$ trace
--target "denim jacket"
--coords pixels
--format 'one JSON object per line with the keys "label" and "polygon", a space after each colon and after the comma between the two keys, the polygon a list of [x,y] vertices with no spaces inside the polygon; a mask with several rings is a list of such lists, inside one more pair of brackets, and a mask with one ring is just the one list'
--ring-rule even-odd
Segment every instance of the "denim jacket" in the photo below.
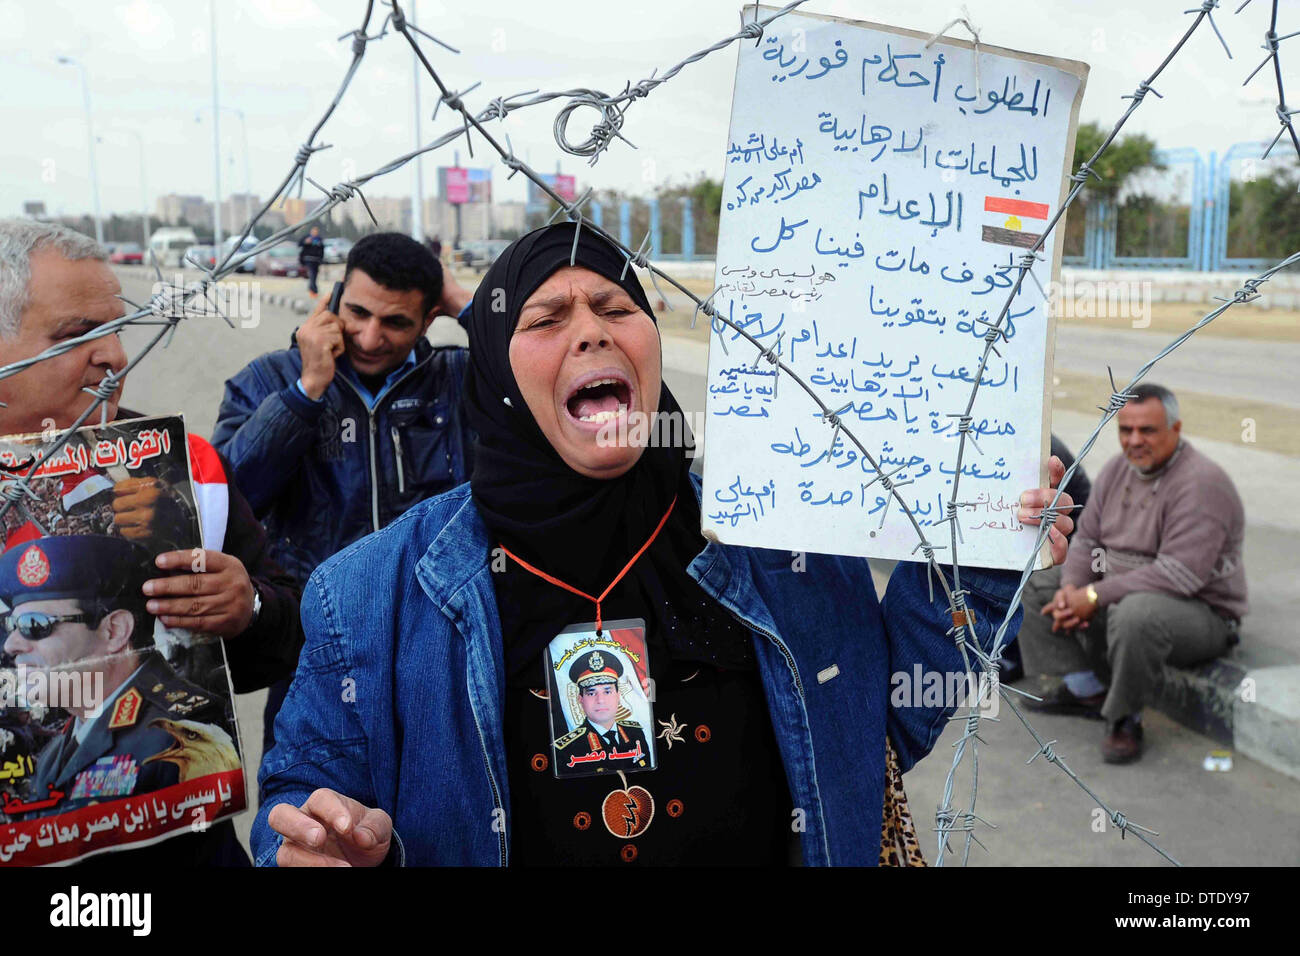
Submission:
{"label": "denim jacket", "polygon": [[457,347],[435,348],[422,336],[414,347],[414,360],[370,408],[355,383],[340,369],[319,402],[310,401],[296,386],[303,366],[295,338],[289,349],[263,354],[227,382],[212,444],[230,460],[241,488],[266,528],[275,560],[301,583],[322,560],[381,527],[414,504],[450,489],[469,478],[473,437],[461,411],[460,394],[469,352]]}
{"label": "denim jacket", "polygon": [[[316,788],[329,787],[392,816],[396,837],[390,859],[417,865],[508,865],[511,827],[503,725],[504,668],[501,632],[490,569],[491,540],[465,485],[416,506],[399,519],[327,561],[311,575],[301,603],[306,640],[295,677],[275,726],[276,746],[264,757],[259,776],[264,797],[251,833],[256,863],[273,866],[281,838],[267,825],[268,812],[279,802],[300,806]],[[925,564],[900,561],[880,602],[865,560],[807,553],[802,571],[789,553],[709,543],[687,569],[706,592],[751,629],[763,686],[798,820],[804,861],[810,865],[876,865],[880,849],[886,732],[905,771],[929,751],[943,731],[951,706],[923,706],[910,694],[891,707],[891,674],[914,675],[913,665],[945,674],[963,672],[961,654],[947,633],[953,623],[941,588],[929,600]],[[985,651],[1019,580],[1014,573],[962,568],[962,583]],[[1019,630],[1019,609],[1009,633]]]}

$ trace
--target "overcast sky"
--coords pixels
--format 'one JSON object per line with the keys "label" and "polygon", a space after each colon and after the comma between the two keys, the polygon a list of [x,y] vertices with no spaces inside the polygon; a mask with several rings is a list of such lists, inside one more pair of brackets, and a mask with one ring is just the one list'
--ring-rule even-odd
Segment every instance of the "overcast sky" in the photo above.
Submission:
{"label": "overcast sky", "polygon": [[[141,203],[139,148],[130,128],[143,135],[149,204],[162,192],[213,194],[212,104],[209,3],[202,0],[0,0],[0,90],[6,134],[0,138],[0,216],[18,213],[24,200],[44,200],[51,214],[89,211],[90,193],[83,105],[77,69],[55,63],[59,54],[81,58],[90,76],[103,212],[134,212]],[[427,53],[450,85],[483,83],[466,101],[478,112],[496,95],[584,87],[610,92],[672,65],[738,29],[740,4],[732,0],[418,0],[416,23],[463,51],[457,57],[425,41]],[[294,153],[331,99],[350,59],[348,42],[336,38],[359,25],[365,0],[218,0],[216,47],[221,116],[223,194],[245,189],[244,144],[236,109],[245,113],[252,191],[265,197],[287,173]],[[639,150],[617,143],[593,169],[557,148],[550,132],[559,104],[519,112],[505,124],[518,153],[540,169],[577,173],[580,183],[647,193],[652,182],[722,175],[736,53],[735,45],[699,61],[630,109],[624,132]],[[1192,18],[1182,14],[1195,0],[968,0],[970,15],[990,44],[1085,61],[1092,67],[1080,119],[1113,123],[1126,104],[1120,99],[1157,65]],[[1161,146],[1223,151],[1237,141],[1271,139],[1277,129],[1273,75],[1266,69],[1244,89],[1241,83],[1264,55],[1260,46],[1271,4],[1257,0],[1234,16],[1238,0],[1230,0],[1215,17],[1235,57],[1230,61],[1208,26],[1203,26],[1156,86],[1165,99],[1150,97],[1126,128],[1153,136]],[[372,43],[351,88],[321,138],[335,146],[313,158],[309,173],[327,185],[371,169],[413,147],[413,57],[400,35]],[[955,15],[951,0],[810,0],[803,9],[932,32]],[[407,167],[370,186],[374,195],[410,195],[414,177]],[[435,86],[423,79],[425,140],[450,127],[446,109],[430,124]],[[425,195],[434,194],[435,167],[452,162],[449,148],[424,160]],[[1300,102],[1300,46],[1283,65],[1293,99]],[[494,176],[497,199],[523,199],[522,176],[508,184],[500,171]],[[1300,30],[1300,11],[1284,9],[1279,34]],[[483,149],[472,162],[462,147],[461,164],[484,165]],[[575,140],[591,124],[574,119]]]}

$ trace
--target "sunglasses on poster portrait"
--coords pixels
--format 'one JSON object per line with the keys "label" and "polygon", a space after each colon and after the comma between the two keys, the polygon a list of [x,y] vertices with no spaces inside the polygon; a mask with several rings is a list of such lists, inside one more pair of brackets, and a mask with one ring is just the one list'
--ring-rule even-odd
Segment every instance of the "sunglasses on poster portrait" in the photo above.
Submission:
{"label": "sunglasses on poster portrait", "polygon": [[6,615],[0,622],[3,626],[4,633],[8,634],[16,631],[29,640],[39,640],[49,637],[59,623],[87,623],[94,620],[94,616],[86,613],[66,614],[59,615],[36,611],[25,611]]}

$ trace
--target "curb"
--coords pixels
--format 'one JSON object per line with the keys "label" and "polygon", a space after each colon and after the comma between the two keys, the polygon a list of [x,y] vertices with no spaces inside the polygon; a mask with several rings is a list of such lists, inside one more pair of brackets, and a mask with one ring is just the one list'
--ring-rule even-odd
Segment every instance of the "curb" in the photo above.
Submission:
{"label": "curb", "polygon": [[1193,668],[1163,667],[1162,679],[1151,705],[1172,719],[1290,777],[1300,780],[1300,664],[1249,669],[1231,654]]}
{"label": "curb", "polygon": [[265,304],[288,308],[298,314],[307,315],[311,310],[311,300],[296,297],[280,293],[262,292],[259,299]]}

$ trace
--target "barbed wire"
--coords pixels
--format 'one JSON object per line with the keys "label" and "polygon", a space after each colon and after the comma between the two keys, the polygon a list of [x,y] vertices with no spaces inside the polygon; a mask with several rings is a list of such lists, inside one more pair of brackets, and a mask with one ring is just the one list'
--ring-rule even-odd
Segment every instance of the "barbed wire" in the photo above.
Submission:
{"label": "barbed wire", "polygon": [[[160,285],[147,306],[24,360],[0,367],[0,379],[131,325],[159,325],[159,330],[121,372],[108,372],[97,386],[86,389],[94,400],[69,428],[60,431],[37,451],[25,475],[0,481],[0,520],[11,506],[30,516],[23,503],[40,463],[57,453],[98,408],[104,421],[108,401],[127,374],[161,342],[165,348],[179,323],[193,313],[197,299],[205,300],[201,314],[216,314],[230,321],[211,299],[212,288],[250,258],[324,219],[339,205],[357,197],[375,221],[361,187],[417,158],[464,138],[472,157],[475,132],[509,170],[508,179],[520,172],[558,206],[552,219],[562,216],[575,223],[574,252],[582,228],[598,234],[624,254],[625,266],[644,270],[658,291],[660,279],[694,302],[691,328],[703,312],[725,353],[727,346],[721,331],[727,328],[758,350],[752,367],[764,361],[773,368],[773,395],[782,372],[818,407],[820,421],[831,428],[831,450],[843,435],[877,474],[863,489],[879,482],[888,495],[881,517],[882,526],[890,503],[896,501],[920,540],[916,547],[926,562],[931,604],[937,579],[953,625],[946,633],[959,651],[967,673],[986,678],[990,689],[1009,705],[1038,746],[1028,763],[1040,756],[1057,766],[1101,807],[1122,836],[1131,833],[1173,864],[1178,862],[1145,835],[1151,832],[1105,804],[1066,764],[1050,742],[1034,731],[1009,694],[1031,695],[999,684],[999,664],[1007,631],[1057,516],[1070,508],[1059,504],[1068,484],[1104,428],[1132,396],[1130,389],[1159,361],[1227,309],[1258,297],[1258,287],[1279,271],[1300,261],[1300,251],[1243,283],[1241,288],[1148,361],[1122,390],[1114,386],[1097,425],[1065,473],[1051,502],[1043,509],[1033,551],[987,653],[980,648],[962,590],[958,548],[964,542],[958,520],[960,475],[967,439],[980,452],[972,431],[972,411],[989,357],[1010,342],[1003,324],[1028,275],[1043,290],[1032,270],[1048,238],[1092,176],[1101,179],[1094,167],[1149,92],[1159,97],[1152,84],[1206,20],[1227,49],[1212,15],[1220,0],[1207,0],[1184,13],[1197,15],[1172,50],[1128,98],[1132,101],[1098,149],[1070,178],[1074,184],[1062,206],[1014,267],[1019,272],[995,321],[975,320],[987,328],[984,349],[964,411],[949,414],[958,420],[958,443],[952,493],[939,524],[949,523],[950,544],[931,543],[898,489],[911,483],[899,467],[887,473],[842,417],[852,406],[834,408],[781,357],[781,337],[767,347],[713,304],[726,287],[718,285],[703,299],[647,259],[647,238],[635,251],[588,218],[582,210],[593,190],[567,201],[546,178],[516,156],[507,133],[504,146],[486,126],[518,110],[565,99],[552,127],[555,141],[564,152],[588,158],[591,165],[618,140],[636,148],[622,133],[627,109],[696,62],[745,38],[760,42],[769,24],[800,7],[807,0],[794,0],[762,20],[755,2],[750,20],[743,13],[741,30],[612,96],[590,89],[522,93],[493,99],[477,114],[471,113],[463,100],[479,83],[457,92],[447,85],[421,48],[420,36],[455,54],[457,49],[410,21],[396,0],[383,0],[389,9],[377,33],[367,34],[374,15],[374,0],[368,0],[361,26],[338,39],[351,39],[352,58],[333,99],[294,156],[293,164],[275,192],[249,220],[229,253],[194,282],[179,287],[165,283],[156,259],[153,266]],[[389,28],[404,39],[440,92],[434,115],[445,105],[460,118],[458,126],[373,171],[327,188],[306,175],[311,156],[332,146],[316,141],[357,74],[368,44],[389,35]],[[936,814],[939,865],[943,865],[951,833],[966,833],[963,863],[967,862],[977,823],[993,826],[976,814],[980,720],[978,694],[966,713],[951,719],[965,721]],[[256,225],[283,195],[310,184],[323,194],[322,202],[297,223],[280,228],[245,252],[242,247]],[[1268,56],[1255,73],[1272,61],[1277,75],[1279,132],[1269,150],[1288,131],[1299,156],[1300,142],[1285,102],[1278,44],[1296,34],[1277,37],[1277,0],[1264,40]],[[969,748],[973,782],[968,808],[958,811],[952,808],[953,779]],[[586,107],[600,115],[587,139],[573,144],[567,130],[576,111]],[[951,550],[951,585],[936,557],[939,550]],[[931,44],[958,21],[974,32],[967,17],[955,20],[930,39]]]}

